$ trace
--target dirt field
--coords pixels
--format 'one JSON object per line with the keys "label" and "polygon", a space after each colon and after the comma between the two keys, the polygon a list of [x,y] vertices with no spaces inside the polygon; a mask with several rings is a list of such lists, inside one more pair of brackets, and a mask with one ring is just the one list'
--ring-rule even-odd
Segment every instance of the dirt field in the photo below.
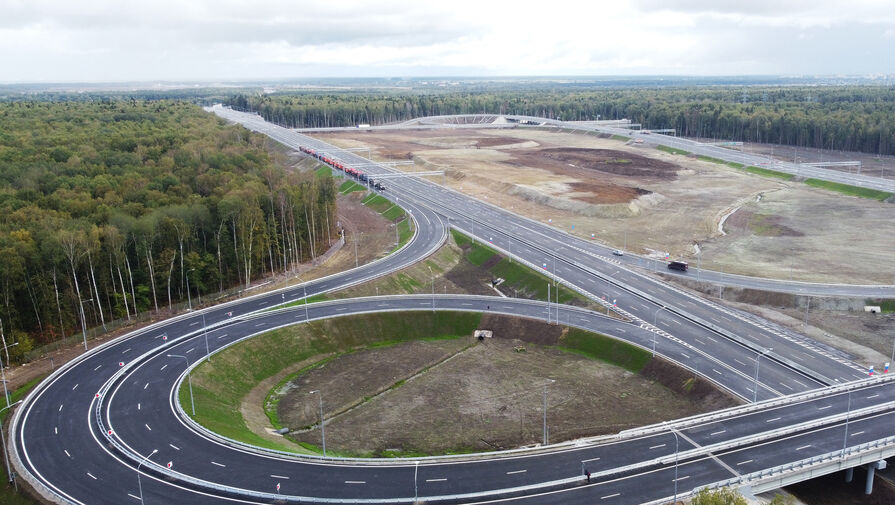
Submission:
{"label": "dirt field", "polygon": [[[381,454],[389,452],[436,454],[452,451],[474,451],[502,449],[538,443],[542,440],[543,386],[550,379],[557,381],[548,386],[548,421],[551,441],[603,434],[732,405],[733,401],[700,381],[685,393],[688,376],[662,362],[653,362],[639,375],[616,367],[544,345],[558,342],[563,328],[487,315],[481,326],[495,329],[495,338],[479,343],[468,337],[457,340],[411,343],[345,355],[296,378],[280,402],[278,412],[285,425],[294,427],[312,425],[319,417],[317,398],[306,393],[317,388],[324,391],[327,445],[330,450],[362,454]],[[319,445],[321,435],[317,428],[293,434],[300,441]],[[659,377],[680,391],[675,392],[659,383]],[[362,405],[344,410],[360,401]]]}
{"label": "dirt field", "polygon": [[[587,238],[594,234],[600,242],[649,255],[663,251],[695,261],[699,244],[701,266],[735,273],[820,282],[870,283],[893,283],[895,235],[886,232],[895,220],[895,205],[829,193],[803,185],[761,177],[716,164],[595,136],[520,128],[500,130],[441,130],[344,132],[320,135],[326,140],[345,147],[370,147],[375,159],[412,159],[417,163],[411,170],[446,169],[448,186],[541,221],[552,219],[553,225]],[[729,214],[721,230],[718,224]]]}

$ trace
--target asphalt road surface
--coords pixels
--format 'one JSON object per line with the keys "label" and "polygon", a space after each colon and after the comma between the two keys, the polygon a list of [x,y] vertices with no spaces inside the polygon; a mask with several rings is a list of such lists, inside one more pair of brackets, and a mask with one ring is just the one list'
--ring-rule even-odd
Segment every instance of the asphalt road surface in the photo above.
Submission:
{"label": "asphalt road surface", "polygon": [[[778,405],[773,398],[864,378],[865,374],[847,355],[770,324],[688,294],[609,257],[605,248],[424,181],[406,178],[390,181],[388,196],[412,213],[418,232],[402,251],[363,267],[278,292],[240,300],[162,322],[102,346],[56,372],[16,413],[13,437],[14,454],[34,481],[73,503],[129,503],[142,497],[152,503],[221,503],[232,500],[267,504],[278,497],[305,497],[310,502],[367,499],[385,503],[410,502],[416,497],[456,495],[453,501],[476,504],[501,497],[527,503],[641,503],[673,495],[675,484],[683,490],[891,435],[892,414],[884,402],[895,401],[895,391],[888,381],[850,389],[832,388],[824,395]],[[234,446],[189,425],[178,412],[174,393],[187,367],[231,342],[281,326],[311,319],[385,310],[434,310],[492,311],[563,323],[605,333],[653,350],[699,373],[744,399],[768,399],[762,408],[692,423],[682,421],[673,432],[658,428],[605,441],[560,446],[556,450],[481,458],[370,463],[287,457]],[[446,225],[456,227],[620,313],[626,321],[570,307],[515,299],[460,296],[379,297],[304,305],[277,312],[265,309],[392,272],[433,252],[446,238]],[[311,138],[268,124],[256,116],[217,109],[218,113],[293,147],[303,146],[330,152],[349,164],[370,162]],[[731,445],[708,454],[696,451],[672,466],[667,460],[675,454],[720,443]],[[784,436],[775,430],[809,421],[815,425]],[[582,462],[595,475],[589,486],[581,482]],[[884,405],[843,421],[839,414]],[[775,437],[760,441],[748,438],[771,431]],[[367,173],[391,173],[386,167],[369,167]]]}

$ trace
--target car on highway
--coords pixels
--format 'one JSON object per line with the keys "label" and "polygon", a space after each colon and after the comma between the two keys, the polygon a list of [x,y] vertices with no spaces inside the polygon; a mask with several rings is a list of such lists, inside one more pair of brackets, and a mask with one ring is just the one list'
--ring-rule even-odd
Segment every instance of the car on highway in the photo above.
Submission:
{"label": "car on highway", "polygon": [[616,249],[612,251],[612,254],[616,256],[624,256],[624,252],[622,250]]}

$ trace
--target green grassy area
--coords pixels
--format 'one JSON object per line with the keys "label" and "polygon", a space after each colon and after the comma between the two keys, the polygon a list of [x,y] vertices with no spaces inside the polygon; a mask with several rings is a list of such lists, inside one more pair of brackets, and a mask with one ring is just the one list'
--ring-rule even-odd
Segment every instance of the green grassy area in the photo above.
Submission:
{"label": "green grassy area", "polygon": [[697,159],[718,164],[729,166],[733,168],[742,169],[745,165],[740,163],[734,162],[730,162],[720,159],[702,155],[698,155]]}
{"label": "green grassy area", "polygon": [[663,145],[657,145],[656,148],[658,150],[673,154],[683,155],[687,155],[692,154],[688,151]]}
{"label": "green grassy area", "polygon": [[891,299],[869,299],[865,301],[865,305],[872,305],[870,306],[879,305],[883,313],[891,313],[895,312],[895,300]]}
{"label": "green grassy area", "polygon": [[399,242],[397,246],[393,250],[393,251],[401,248],[404,244],[406,244],[413,235],[413,231],[411,227],[411,221],[408,219],[404,219],[397,224],[398,228]]}
{"label": "green grassy area", "polygon": [[386,211],[393,206],[393,203],[381,195],[374,193],[372,193],[363,199],[361,203],[369,207],[380,214]]}
{"label": "green grassy area", "polygon": [[384,212],[380,213],[383,217],[391,221],[402,218],[406,215],[403,209],[397,205],[393,205],[393,206]]}
{"label": "green grassy area", "polygon": [[630,137],[620,135],[616,135],[614,134],[609,138],[612,140],[624,141],[625,142],[630,140]]}
{"label": "green grassy area", "polygon": [[570,328],[566,334],[561,338],[561,344],[559,348],[618,366],[635,373],[639,373],[652,358],[651,353],[634,345],[603,335],[597,334],[574,328]]}
{"label": "green grassy area", "polygon": [[[512,261],[508,258],[502,257],[499,261],[488,269],[493,278],[504,278],[505,286],[512,289],[526,297],[546,301],[548,293],[547,284],[553,282],[549,277],[524,265]],[[469,237],[452,229],[452,235],[456,243],[465,250],[464,258],[473,265],[482,266],[498,254],[496,251],[479,242],[473,243]],[[588,300],[582,295],[559,284],[559,303],[568,303],[578,301],[587,304]],[[551,301],[556,301],[557,293],[551,289]]]}
{"label": "green grassy area", "polygon": [[262,312],[265,312],[275,310],[281,310],[279,309],[314,303],[322,301],[325,301],[329,299],[326,293],[320,293],[315,295],[310,296],[305,299],[297,300],[280,306],[272,307],[263,310]]}
{"label": "green grassy area", "polygon": [[322,165],[314,171],[317,177],[332,177],[333,173],[331,167],[324,165]]}
{"label": "green grassy area", "polygon": [[747,166],[742,168],[744,171],[758,175],[786,180],[791,180],[795,177],[791,174],[754,166]]}
{"label": "green grassy area", "polygon": [[[331,354],[364,348],[375,344],[404,342],[424,337],[459,335],[469,335],[479,325],[481,313],[450,312],[424,313],[411,312],[358,315],[318,321],[275,330],[234,345],[214,355],[210,362],[201,363],[193,372],[192,379],[196,411],[195,420],[207,428],[224,436],[262,447],[297,452],[302,450],[294,445],[269,441],[250,431],[245,424],[239,409],[241,401],[256,384],[279,373],[288,366],[318,357],[317,362]],[[179,399],[185,411],[191,413],[189,390],[187,384],[179,389]]]}
{"label": "green grassy area", "polygon": [[[4,477],[4,483],[0,488],[0,503],[7,505],[39,505],[38,501],[32,499],[21,492],[17,492],[12,484],[7,483]],[[46,378],[46,374],[32,380],[14,391],[10,395],[10,404],[24,398],[39,382]],[[0,423],[5,422],[6,418],[9,414],[11,409],[6,409],[0,416]],[[1,464],[0,466],[5,474],[6,470]]]}
{"label": "green grassy area", "polygon": [[394,222],[398,220],[397,226],[399,239],[397,245],[392,252],[403,246],[413,235],[413,230],[411,224],[411,220],[407,218],[407,215],[404,209],[381,195],[375,193],[371,193],[360,202],[369,207],[390,221]]}
{"label": "green grassy area", "polygon": [[882,201],[892,197],[892,193],[866,188],[817,179],[809,178],[804,181],[807,185],[836,192],[850,196],[854,196]]}
{"label": "green grassy area", "polygon": [[366,191],[367,187],[359,184],[351,180],[347,180],[340,185],[338,190],[342,194],[347,194],[353,192],[362,191]]}

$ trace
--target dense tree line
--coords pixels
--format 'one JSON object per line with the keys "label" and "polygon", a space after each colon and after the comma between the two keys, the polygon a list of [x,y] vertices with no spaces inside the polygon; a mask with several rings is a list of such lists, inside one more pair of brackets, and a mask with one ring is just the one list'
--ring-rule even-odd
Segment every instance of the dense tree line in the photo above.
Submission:
{"label": "dense tree line", "polygon": [[257,111],[268,120],[291,127],[351,126],[363,123],[382,124],[431,115],[479,113],[522,114],[563,120],[628,119],[653,129],[674,128],[682,135],[840,150],[860,151],[877,154],[895,154],[895,88],[887,86],[727,86],[678,88],[574,89],[558,87],[529,91],[471,91],[438,93],[374,94],[345,93],[335,94],[239,94],[228,98],[227,103],[237,108]]}
{"label": "dense tree line", "polygon": [[261,275],[287,270],[325,250],[334,236],[335,189],[331,179],[293,173],[275,160],[275,151],[268,149],[266,138],[234,125],[228,125],[194,105],[179,102],[132,100],[84,103],[19,102],[0,104],[0,313],[9,340],[11,329],[15,339],[45,343],[80,330],[82,299],[87,326],[100,325],[117,318],[130,318],[142,311],[162,311],[187,298],[187,284],[193,297],[239,285],[246,286]]}

